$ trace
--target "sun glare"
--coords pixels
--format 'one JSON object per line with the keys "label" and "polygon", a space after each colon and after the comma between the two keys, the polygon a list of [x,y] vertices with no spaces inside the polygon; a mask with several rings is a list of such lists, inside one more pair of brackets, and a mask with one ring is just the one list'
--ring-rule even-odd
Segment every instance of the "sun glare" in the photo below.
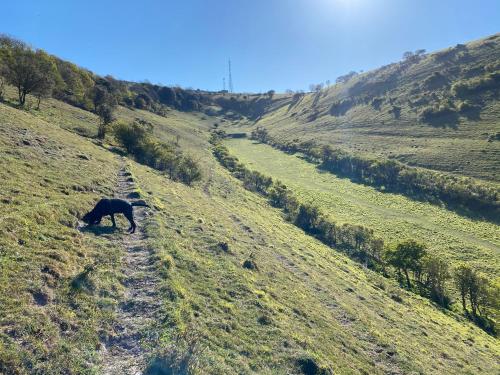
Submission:
{"label": "sun glare", "polygon": [[341,9],[352,9],[357,7],[360,6],[363,1],[364,0],[321,0],[325,3],[327,3]]}

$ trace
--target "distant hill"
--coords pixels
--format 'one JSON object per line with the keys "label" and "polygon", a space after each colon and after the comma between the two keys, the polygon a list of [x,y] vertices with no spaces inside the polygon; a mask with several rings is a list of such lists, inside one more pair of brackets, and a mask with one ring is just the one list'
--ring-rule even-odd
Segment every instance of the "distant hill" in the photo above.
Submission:
{"label": "distant hill", "polygon": [[312,140],[321,144],[330,144],[352,152],[392,158],[408,164],[461,174],[494,181],[500,181],[500,100],[500,33],[484,39],[427,54],[413,54],[400,62],[391,64],[369,72],[344,77],[336,84],[312,93],[294,95],[286,100],[279,99],[274,103],[282,105],[270,109],[254,124],[241,124],[243,128],[265,127],[273,137],[283,142]]}

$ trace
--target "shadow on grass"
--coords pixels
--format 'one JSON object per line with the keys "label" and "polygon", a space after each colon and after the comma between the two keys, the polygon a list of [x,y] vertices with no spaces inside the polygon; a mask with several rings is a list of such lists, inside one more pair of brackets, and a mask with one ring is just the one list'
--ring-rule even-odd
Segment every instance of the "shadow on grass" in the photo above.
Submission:
{"label": "shadow on grass", "polygon": [[81,226],[83,227],[79,227],[79,230],[84,233],[91,233],[97,236],[112,234],[118,231],[120,229],[119,228],[111,226]]}
{"label": "shadow on grass", "polygon": [[423,193],[404,191],[394,188],[392,188],[370,183],[360,178],[342,173],[338,171],[332,171],[321,166],[321,164],[317,164],[316,169],[319,173],[330,173],[341,179],[346,179],[356,184],[372,187],[376,190],[381,193],[395,194],[403,196],[415,201],[431,204],[456,213],[459,215],[474,221],[487,221],[496,224],[500,224],[500,217],[497,212],[497,208],[489,209],[482,208],[480,209],[473,209],[465,207],[458,203],[451,201],[446,201],[437,197],[427,195]]}

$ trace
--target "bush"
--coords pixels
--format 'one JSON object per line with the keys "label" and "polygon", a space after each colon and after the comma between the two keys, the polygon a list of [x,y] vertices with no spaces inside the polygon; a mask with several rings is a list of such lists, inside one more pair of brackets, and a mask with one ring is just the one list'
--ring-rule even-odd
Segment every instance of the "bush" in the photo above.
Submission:
{"label": "bush", "polygon": [[423,82],[424,87],[428,89],[429,90],[435,90],[440,88],[448,83],[448,79],[442,74],[439,72],[434,72],[434,73],[426,78]]}
{"label": "bush", "polygon": [[456,116],[456,112],[450,105],[446,104],[440,104],[439,106],[429,107],[425,108],[420,114],[419,117],[420,121],[428,123],[433,123],[442,120],[443,118]]}
{"label": "bush", "polygon": [[452,92],[456,97],[461,98],[466,98],[473,95],[479,95],[484,93],[487,91],[498,91],[500,86],[500,71],[493,72],[489,72],[484,75],[480,77],[476,77],[468,80],[464,80],[457,82],[452,85]]}
{"label": "bush", "polygon": [[256,129],[251,132],[251,136],[250,138],[254,140],[257,140],[263,143],[266,143],[268,139],[268,132],[265,128],[261,127],[257,127]]}
{"label": "bush", "polygon": [[189,185],[201,179],[202,176],[201,169],[196,161],[191,157],[182,153],[182,152],[174,142],[166,143],[155,140],[151,137],[152,129],[151,124],[143,122],[141,123],[136,121],[130,124],[124,123],[117,123],[113,129],[115,137],[119,144],[126,149],[128,153],[133,155],[137,161],[159,170],[167,173],[171,179],[182,182]]}

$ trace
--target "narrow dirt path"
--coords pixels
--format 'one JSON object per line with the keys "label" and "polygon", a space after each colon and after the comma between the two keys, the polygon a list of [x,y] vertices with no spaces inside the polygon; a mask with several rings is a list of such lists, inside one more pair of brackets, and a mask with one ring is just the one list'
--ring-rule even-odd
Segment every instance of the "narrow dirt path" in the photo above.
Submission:
{"label": "narrow dirt path", "polygon": [[[116,312],[117,324],[115,328],[116,335],[103,342],[102,361],[102,375],[137,375],[142,374],[146,364],[146,357],[149,352],[148,346],[152,344],[152,339],[148,332],[154,325],[160,306],[160,301],[157,290],[159,280],[155,270],[153,255],[146,245],[146,236],[143,228],[148,208],[134,207],[134,216],[137,226],[136,232],[132,234],[125,233],[125,228],[119,228],[121,239],[121,244],[126,252],[122,260],[122,271],[125,277],[123,283],[125,288],[124,299],[119,305]],[[135,189],[135,184],[129,173],[124,166],[119,172],[117,189],[115,196],[122,199],[131,200],[130,195]]]}

